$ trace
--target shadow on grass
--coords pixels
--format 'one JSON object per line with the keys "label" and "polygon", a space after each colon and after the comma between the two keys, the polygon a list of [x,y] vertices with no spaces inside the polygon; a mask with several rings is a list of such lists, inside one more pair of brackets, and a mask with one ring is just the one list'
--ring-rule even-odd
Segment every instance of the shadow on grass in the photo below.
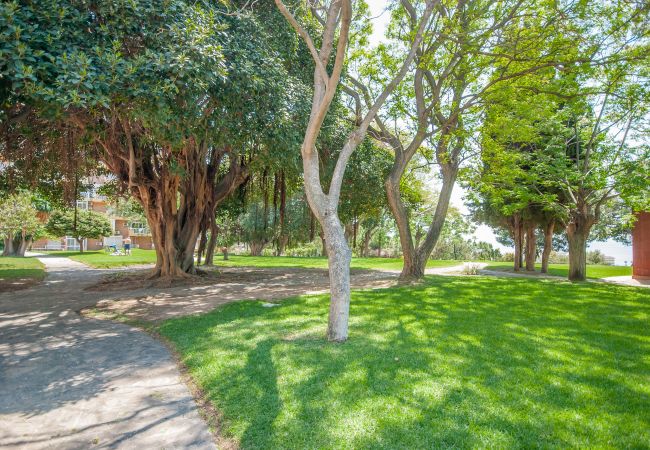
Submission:
{"label": "shadow on grass", "polygon": [[204,316],[166,321],[160,331],[177,345],[193,375],[224,415],[226,434],[239,439],[242,448],[342,448],[543,447],[643,446],[650,442],[650,334],[650,295],[641,289],[539,280],[514,279],[430,277],[423,286],[354,292],[351,311],[350,340],[341,346],[323,342],[328,296],[312,296],[286,301],[280,307],[264,308],[259,302],[233,303]]}

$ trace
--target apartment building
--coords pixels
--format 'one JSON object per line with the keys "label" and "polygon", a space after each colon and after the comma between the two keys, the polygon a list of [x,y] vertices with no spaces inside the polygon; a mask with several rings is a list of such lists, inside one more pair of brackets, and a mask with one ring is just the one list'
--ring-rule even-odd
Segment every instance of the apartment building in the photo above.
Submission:
{"label": "apartment building", "polygon": [[[123,244],[123,240],[130,237],[133,248],[152,249],[153,243],[150,230],[146,222],[137,222],[115,215],[105,196],[98,194],[97,189],[103,184],[102,179],[94,180],[91,189],[82,193],[81,198],[77,203],[77,209],[89,210],[105,214],[111,222],[114,235],[100,239],[83,239],[83,250],[99,250],[113,245],[120,249]],[[79,243],[73,236],[65,236],[60,238],[49,239],[43,238],[34,242],[32,248],[36,250],[57,250],[80,251]]]}

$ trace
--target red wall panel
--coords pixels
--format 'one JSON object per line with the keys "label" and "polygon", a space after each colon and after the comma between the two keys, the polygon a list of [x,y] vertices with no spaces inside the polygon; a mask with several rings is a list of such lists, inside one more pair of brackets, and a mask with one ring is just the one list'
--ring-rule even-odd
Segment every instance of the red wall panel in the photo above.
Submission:
{"label": "red wall panel", "polygon": [[650,278],[650,212],[642,212],[637,215],[637,220],[635,223],[632,235],[633,245],[633,278]]}

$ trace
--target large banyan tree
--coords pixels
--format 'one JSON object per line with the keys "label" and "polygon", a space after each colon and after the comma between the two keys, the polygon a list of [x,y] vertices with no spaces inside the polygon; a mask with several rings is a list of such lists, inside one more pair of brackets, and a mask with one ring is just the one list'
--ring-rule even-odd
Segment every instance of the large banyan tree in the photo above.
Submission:
{"label": "large banyan tree", "polygon": [[[292,77],[287,72],[289,51],[274,49],[268,33],[281,32],[260,21],[251,13],[241,10],[229,13],[220,2],[168,1],[40,1],[4,3],[0,7],[0,33],[8,38],[0,46],[3,103],[14,110],[23,108],[77,128],[84,143],[94,146],[97,157],[116,178],[120,186],[142,205],[151,229],[157,255],[154,277],[179,278],[195,271],[193,254],[201,224],[214,215],[218,204],[246,180],[250,169],[277,155],[297,150],[299,139],[291,134],[289,124],[295,121],[297,96]],[[274,9],[260,6],[257,10],[275,13]]]}

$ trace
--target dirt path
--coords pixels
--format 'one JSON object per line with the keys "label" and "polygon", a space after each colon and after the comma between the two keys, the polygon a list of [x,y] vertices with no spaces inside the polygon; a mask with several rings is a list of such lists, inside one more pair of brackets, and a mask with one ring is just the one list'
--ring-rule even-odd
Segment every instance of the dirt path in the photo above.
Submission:
{"label": "dirt path", "polygon": [[195,403],[166,348],[148,335],[125,325],[80,317],[75,311],[93,304],[107,294],[85,292],[82,287],[95,282],[105,271],[93,270],[82,264],[65,258],[43,257],[48,274],[44,283],[34,288],[18,292],[0,294],[0,438],[0,448],[40,449],[45,448],[69,449],[88,448],[216,448],[205,422],[199,417]]}
{"label": "dirt path", "polygon": [[[330,286],[327,269],[276,268],[230,267],[218,269],[220,273],[215,283],[188,287],[159,288],[155,290],[130,291],[122,293],[121,297],[100,301],[97,305],[97,309],[109,315],[118,314],[132,320],[156,322],[175,317],[208,312],[223,304],[235,301],[256,299],[265,300],[279,300],[294,296],[327,292]],[[382,288],[391,286],[397,283],[396,273],[365,270],[354,270],[351,276],[352,288]]]}

